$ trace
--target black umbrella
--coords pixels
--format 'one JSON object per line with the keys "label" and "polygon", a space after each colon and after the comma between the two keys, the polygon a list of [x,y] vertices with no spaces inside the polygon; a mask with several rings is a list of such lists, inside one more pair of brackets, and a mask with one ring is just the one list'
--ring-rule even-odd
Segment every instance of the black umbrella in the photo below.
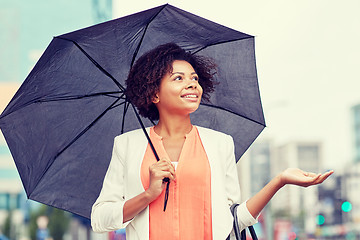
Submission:
{"label": "black umbrella", "polygon": [[[103,179],[110,161],[114,137],[126,131],[132,130],[140,127],[134,110],[124,97],[124,82],[134,61],[145,52],[161,44],[173,42],[192,53],[212,57],[219,67],[216,79],[219,83],[210,98],[212,104],[201,104],[199,108],[192,116],[194,124],[218,130],[233,135],[236,147],[236,159],[239,159],[265,126],[257,79],[253,36],[230,29],[167,4],[142,12],[55,37],[0,117],[0,126],[15,162],[28,198],[87,217],[89,217],[91,208],[101,189]],[[142,119],[146,127],[153,124],[148,119]]]}

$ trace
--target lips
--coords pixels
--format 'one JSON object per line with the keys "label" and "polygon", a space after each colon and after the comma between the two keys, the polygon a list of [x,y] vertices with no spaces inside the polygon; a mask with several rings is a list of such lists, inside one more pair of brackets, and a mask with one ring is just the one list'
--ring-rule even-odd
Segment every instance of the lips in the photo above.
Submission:
{"label": "lips", "polygon": [[198,95],[196,94],[186,94],[181,96],[183,98],[198,98]]}

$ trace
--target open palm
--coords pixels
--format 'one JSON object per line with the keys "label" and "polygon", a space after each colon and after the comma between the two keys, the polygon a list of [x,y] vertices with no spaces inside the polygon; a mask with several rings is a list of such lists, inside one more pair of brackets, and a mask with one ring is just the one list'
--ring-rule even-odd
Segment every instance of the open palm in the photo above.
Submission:
{"label": "open palm", "polygon": [[323,174],[319,173],[318,174],[310,172],[306,172],[300,169],[296,168],[289,168],[287,169],[281,173],[281,181],[283,185],[288,184],[298,185],[299,186],[306,187],[319,184],[326,180],[332,173],[333,175],[333,171],[329,171]]}

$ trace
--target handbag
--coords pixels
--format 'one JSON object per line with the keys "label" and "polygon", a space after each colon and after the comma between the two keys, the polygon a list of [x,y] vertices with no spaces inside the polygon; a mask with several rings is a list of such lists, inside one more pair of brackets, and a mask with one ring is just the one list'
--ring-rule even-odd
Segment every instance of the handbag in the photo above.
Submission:
{"label": "handbag", "polygon": [[[246,240],[246,229],[244,229],[240,232],[239,226],[238,224],[238,220],[236,212],[237,208],[240,205],[236,203],[230,207],[230,209],[234,219],[233,223],[233,227],[236,239],[237,240]],[[249,226],[248,228],[251,236],[253,240],[258,240],[258,239],[253,226]],[[230,235],[229,235],[226,240],[230,240]]]}

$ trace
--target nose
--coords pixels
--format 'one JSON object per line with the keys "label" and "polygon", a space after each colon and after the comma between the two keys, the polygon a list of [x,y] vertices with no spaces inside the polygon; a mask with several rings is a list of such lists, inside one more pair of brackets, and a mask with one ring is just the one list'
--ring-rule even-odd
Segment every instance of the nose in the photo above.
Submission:
{"label": "nose", "polygon": [[197,81],[192,80],[188,80],[188,82],[186,88],[187,89],[196,89],[197,87]]}

